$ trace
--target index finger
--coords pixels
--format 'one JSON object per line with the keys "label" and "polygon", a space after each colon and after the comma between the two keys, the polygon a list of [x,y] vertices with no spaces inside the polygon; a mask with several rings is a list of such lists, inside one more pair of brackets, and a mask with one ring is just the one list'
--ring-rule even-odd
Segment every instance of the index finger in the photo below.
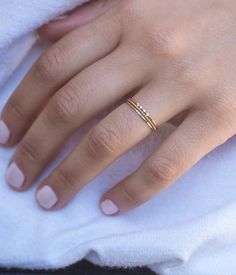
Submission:
{"label": "index finger", "polygon": [[0,143],[7,146],[12,145],[19,141],[36,118],[38,114],[52,95],[75,75],[80,72],[91,64],[102,58],[111,52],[116,46],[119,40],[119,29],[116,20],[110,20],[110,17],[104,15],[93,22],[78,29],[69,34],[51,47],[42,55],[23,80],[19,86],[10,98],[4,108],[2,112],[0,123]]}

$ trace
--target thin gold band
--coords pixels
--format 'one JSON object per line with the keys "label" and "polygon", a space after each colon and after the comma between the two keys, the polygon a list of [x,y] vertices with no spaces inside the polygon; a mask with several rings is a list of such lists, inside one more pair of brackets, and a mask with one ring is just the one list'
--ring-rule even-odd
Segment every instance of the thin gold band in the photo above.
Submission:
{"label": "thin gold band", "polygon": [[158,128],[158,126],[154,119],[151,116],[139,103],[135,102],[132,98],[128,98],[127,100],[127,104],[136,111],[139,115],[147,124],[151,129],[152,131],[156,131]]}

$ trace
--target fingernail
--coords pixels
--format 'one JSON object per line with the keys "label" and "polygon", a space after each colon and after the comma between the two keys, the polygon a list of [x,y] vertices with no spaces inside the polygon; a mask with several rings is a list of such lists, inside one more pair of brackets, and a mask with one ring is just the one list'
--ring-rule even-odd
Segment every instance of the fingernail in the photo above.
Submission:
{"label": "fingernail", "polygon": [[6,176],[6,180],[8,184],[16,188],[20,188],[23,184],[25,180],[25,177],[23,173],[16,164],[15,162],[12,162],[9,166],[7,170]]}
{"label": "fingernail", "polygon": [[105,200],[101,203],[101,208],[102,212],[106,215],[113,215],[117,213],[118,211],[119,213],[119,208],[115,205],[113,201],[109,199]]}
{"label": "fingernail", "polygon": [[5,123],[1,120],[0,121],[0,143],[2,144],[6,144],[8,141],[10,136],[10,132],[8,128]]}
{"label": "fingernail", "polygon": [[48,209],[49,209],[55,205],[58,200],[56,195],[55,193],[50,186],[46,185],[44,187],[38,190],[36,196],[37,200],[42,207]]}

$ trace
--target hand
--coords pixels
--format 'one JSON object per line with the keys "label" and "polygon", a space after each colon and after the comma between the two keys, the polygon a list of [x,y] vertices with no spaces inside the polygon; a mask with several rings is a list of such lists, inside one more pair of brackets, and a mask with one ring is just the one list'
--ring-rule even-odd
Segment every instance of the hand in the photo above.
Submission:
{"label": "hand", "polygon": [[[0,140],[8,147],[20,141],[7,172],[7,182],[17,190],[25,190],[31,186],[73,133],[91,118],[116,102],[136,91],[133,99],[141,104],[151,115],[158,126],[184,113],[184,119],[176,129],[140,167],[136,172],[124,179],[101,198],[101,208],[106,215],[116,215],[135,208],[145,202],[172,183],[206,154],[226,141],[236,133],[236,45],[236,19],[236,1],[206,0],[159,0],[129,0],[120,0],[119,3],[90,23],[71,32],[56,43],[44,53],[30,71],[4,107],[0,127]],[[125,101],[93,128],[77,146],[73,152],[38,186],[36,196],[39,203],[44,209],[58,209],[67,203],[92,179],[101,172],[119,156],[151,133],[151,129]]]}

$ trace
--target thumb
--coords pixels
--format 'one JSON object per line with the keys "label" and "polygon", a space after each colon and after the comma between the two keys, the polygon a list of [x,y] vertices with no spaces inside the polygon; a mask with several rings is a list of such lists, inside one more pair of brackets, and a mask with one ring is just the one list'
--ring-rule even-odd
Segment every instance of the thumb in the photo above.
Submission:
{"label": "thumb", "polygon": [[69,32],[89,22],[98,17],[104,13],[109,9],[115,5],[119,0],[96,0],[89,3],[83,5],[77,8],[71,12],[64,15],[59,18],[52,21],[38,29],[38,33],[40,37],[44,40],[53,42],[58,40]]}

